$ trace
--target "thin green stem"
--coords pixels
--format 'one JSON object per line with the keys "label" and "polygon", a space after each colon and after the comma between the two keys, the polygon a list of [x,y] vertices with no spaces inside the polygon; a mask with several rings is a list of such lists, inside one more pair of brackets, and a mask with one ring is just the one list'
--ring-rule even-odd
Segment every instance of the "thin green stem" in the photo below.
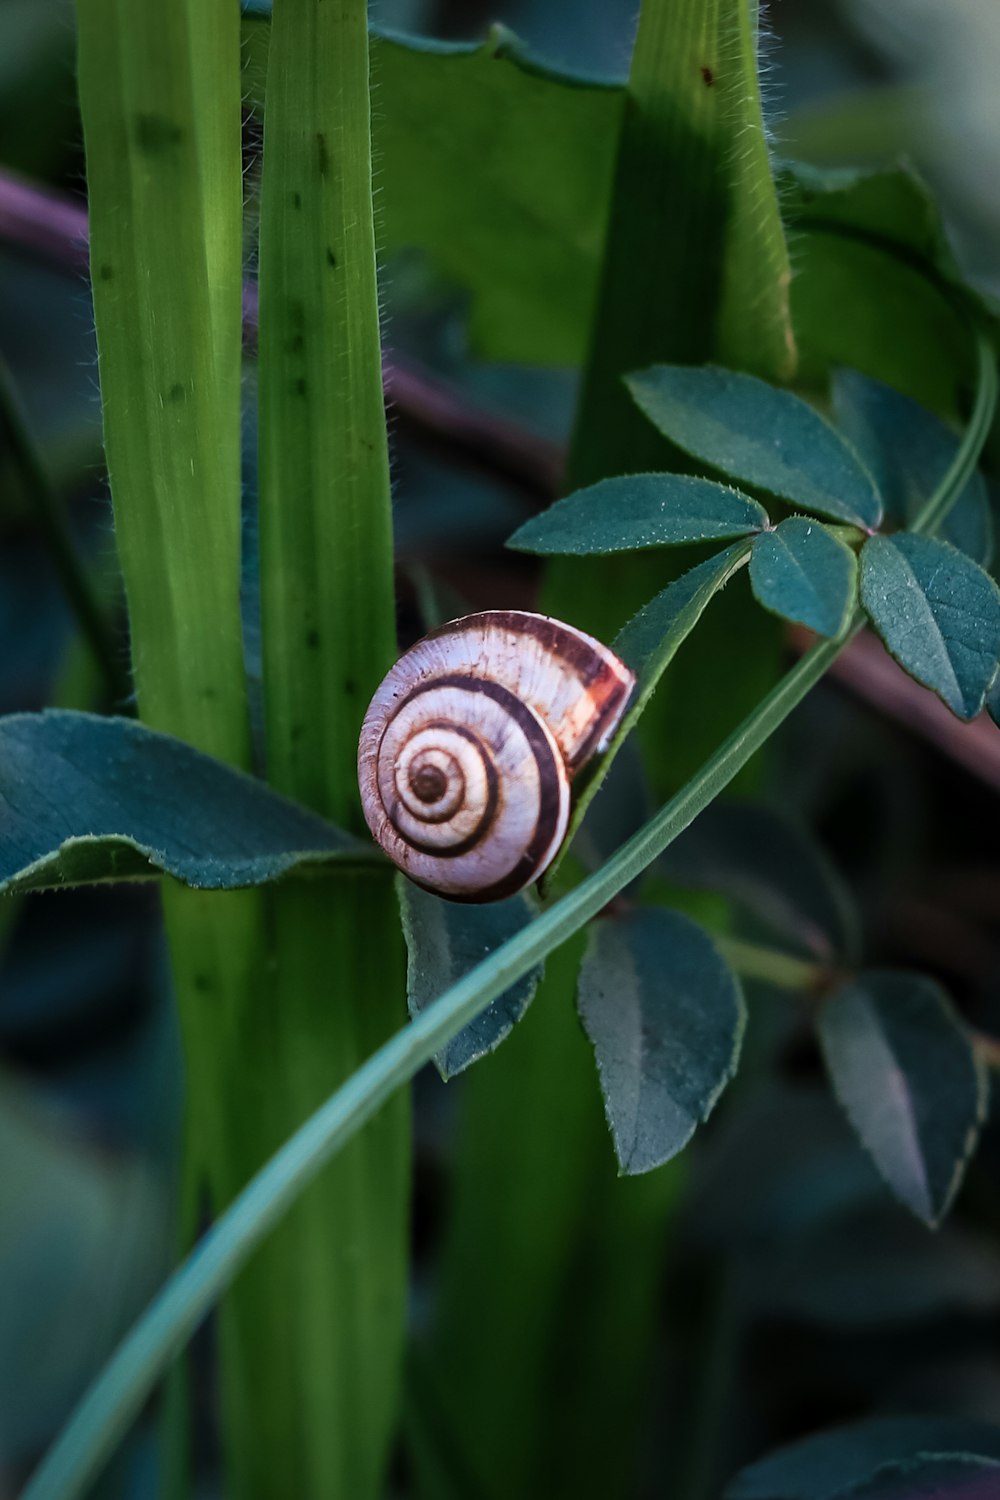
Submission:
{"label": "thin green stem", "polygon": [[939,485],[915,518],[910,529],[925,534],[934,534],[974,473],[992,426],[997,405],[998,383],[995,353],[991,342],[977,324],[975,328],[976,348],[976,391],[972,414],[960,445],[952,463]]}
{"label": "thin green stem", "polygon": [[[863,623],[857,618],[843,639],[819,643],[803,656],[707,761],[685,787],[599,869],[475,967],[384,1045],[298,1129],[239,1195],[168,1282],[120,1346],[82,1401],[24,1492],[22,1500],[72,1500],[96,1474],[172,1358],[272,1228],[331,1157],[442,1047],[508,988],[586,924],[668,847],[726,786],[817,683]],[[992,349],[977,329],[980,382],[973,415],[954,463],[917,523],[921,531],[939,523],[964,486],[969,469],[978,459],[997,400]]]}
{"label": "thin green stem", "polygon": [[716,945],[731,967],[744,978],[760,980],[782,989],[798,992],[810,989],[822,980],[826,972],[822,965],[767,947],[738,939],[716,936]]}
{"label": "thin green stem", "polygon": [[6,429],[11,453],[21,475],[24,487],[72,610],[102,672],[113,701],[123,705],[131,695],[131,688],[111,622],[100,598],[93,579],[79,551],[65,510],[47,471],[23,410],[12,374],[5,360],[0,357],[0,421]]}

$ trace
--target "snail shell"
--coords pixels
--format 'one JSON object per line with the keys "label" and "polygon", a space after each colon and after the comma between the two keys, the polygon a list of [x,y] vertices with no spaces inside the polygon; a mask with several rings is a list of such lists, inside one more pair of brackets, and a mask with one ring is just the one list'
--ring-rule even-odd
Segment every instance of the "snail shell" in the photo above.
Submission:
{"label": "snail shell", "polygon": [[540,877],[564,839],[569,816],[571,778],[592,755],[604,749],[622,718],[636,683],[633,673],[609,649],[579,630],[542,615],[516,611],[492,611],[459,618],[432,632],[403,655],[376,690],[362,726],[359,747],[359,782],[364,813],[375,840],[415,883],[454,900],[485,902],[508,896]]}

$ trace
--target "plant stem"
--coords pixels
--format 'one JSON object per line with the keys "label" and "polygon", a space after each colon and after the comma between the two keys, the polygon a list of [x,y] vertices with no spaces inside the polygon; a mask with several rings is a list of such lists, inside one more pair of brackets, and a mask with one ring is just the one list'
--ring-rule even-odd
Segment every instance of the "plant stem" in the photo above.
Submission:
{"label": "plant stem", "polygon": [[779,988],[797,992],[810,990],[823,978],[826,971],[822,965],[778,950],[726,936],[716,936],[715,943],[726,960],[742,977],[763,981]]}
{"label": "plant stem", "polygon": [[32,435],[7,363],[0,357],[0,421],[6,429],[11,452],[21,474],[25,491],[79,626],[103,675],[113,703],[124,705],[131,695],[131,686],[122,661],[121,648],[90,573],[80,553],[64,508],[47,472],[37,445]]}
{"label": "plant stem", "polygon": [[[105,439],[118,549],[129,613],[133,670],[140,718],[243,770],[251,767],[240,606],[241,489],[240,456],[242,203],[239,9],[225,0],[78,0],[78,80],[87,159],[92,275]],[[164,882],[162,893],[186,1063],[185,1193],[202,1196],[232,1178],[227,1168],[230,1143],[241,1131],[230,1110],[236,1034],[266,967],[262,951],[262,898],[255,892],[210,896]]]}

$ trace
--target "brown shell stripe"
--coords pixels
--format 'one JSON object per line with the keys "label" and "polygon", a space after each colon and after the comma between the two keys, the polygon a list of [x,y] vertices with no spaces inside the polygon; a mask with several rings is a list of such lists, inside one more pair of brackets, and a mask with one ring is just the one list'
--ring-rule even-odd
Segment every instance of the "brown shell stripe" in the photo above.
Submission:
{"label": "brown shell stripe", "polygon": [[[595,647],[558,621],[544,616],[497,610],[476,616],[477,621],[488,621],[491,626],[533,639],[546,650],[566,663],[577,676],[590,701],[592,723],[585,738],[566,764],[570,776],[588,759],[610,723],[623,711],[634,690],[634,679],[630,671],[624,679],[612,655],[599,646]],[[438,628],[427,638],[440,638],[466,629],[464,618]]]}

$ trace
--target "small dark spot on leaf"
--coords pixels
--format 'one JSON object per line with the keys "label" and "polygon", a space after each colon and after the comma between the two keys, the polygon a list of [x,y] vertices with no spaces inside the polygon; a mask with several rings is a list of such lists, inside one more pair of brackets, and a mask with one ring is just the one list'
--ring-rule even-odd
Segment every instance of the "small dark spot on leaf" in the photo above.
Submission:
{"label": "small dark spot on leaf", "polygon": [[345,694],[352,697],[356,695],[358,688],[356,680],[349,677],[344,679],[343,686]]}
{"label": "small dark spot on leaf", "polygon": [[205,701],[212,702],[218,699],[218,693],[216,687],[209,685],[202,690],[202,696]]}
{"label": "small dark spot on leaf", "polygon": [[290,734],[291,741],[295,743],[299,742],[302,738],[305,732],[305,725],[298,723],[292,726]]}
{"label": "small dark spot on leaf", "polygon": [[100,265],[98,273],[100,280],[105,281],[109,281],[113,279],[114,275],[114,270],[112,266],[106,263]]}
{"label": "small dark spot on leaf", "polygon": [[307,383],[305,377],[298,377],[293,384],[293,389],[295,394],[301,397],[305,397],[307,390]]}
{"label": "small dark spot on leaf", "polygon": [[179,402],[185,400],[187,396],[187,389],[184,384],[178,382],[173,384],[169,389],[168,394],[169,399],[174,402]]}
{"label": "small dark spot on leaf", "polygon": [[301,209],[302,205],[302,196],[300,192],[296,191],[292,193],[292,204],[295,209]]}
{"label": "small dark spot on leaf", "polygon": [[318,165],[320,177],[326,177],[329,171],[330,155],[325,134],[317,131],[316,138]]}
{"label": "small dark spot on leaf", "polygon": [[211,988],[211,981],[208,975],[199,972],[194,974],[193,979],[193,986],[196,992],[201,993],[207,993]]}
{"label": "small dark spot on leaf", "polygon": [[316,628],[312,628],[307,632],[306,639],[306,645],[311,650],[318,650],[320,643],[320,633]]}
{"label": "small dark spot on leaf", "polygon": [[301,332],[296,332],[290,336],[287,342],[287,351],[292,354],[299,354],[303,353],[305,346],[305,335]]}
{"label": "small dark spot on leaf", "polygon": [[337,259],[335,253],[332,248],[328,246],[326,252],[327,263],[330,267],[335,269],[337,266]]}
{"label": "small dark spot on leaf", "polygon": [[156,153],[170,148],[180,143],[184,137],[184,131],[180,125],[166,117],[152,113],[137,113],[134,119],[135,138],[140,150],[149,153]]}
{"label": "small dark spot on leaf", "polygon": [[707,88],[714,85],[715,79],[715,74],[713,69],[708,65],[702,65],[700,69],[700,73],[703,81]]}

